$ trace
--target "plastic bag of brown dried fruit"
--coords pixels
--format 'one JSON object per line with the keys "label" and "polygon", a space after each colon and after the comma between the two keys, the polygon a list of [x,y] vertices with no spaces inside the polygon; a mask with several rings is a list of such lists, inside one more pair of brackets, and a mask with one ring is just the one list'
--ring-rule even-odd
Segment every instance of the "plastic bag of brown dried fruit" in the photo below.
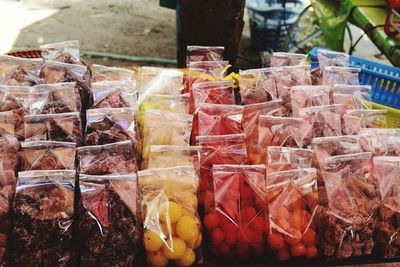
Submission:
{"label": "plastic bag of brown dried fruit", "polygon": [[22,142],[21,145],[22,150],[21,155],[21,171],[42,170],[62,170],[66,169],[73,170],[75,169],[75,165],[76,143],[49,141],[33,141],[31,142]]}
{"label": "plastic bag of brown dried fruit", "polygon": [[203,223],[207,231],[208,238],[210,242],[209,247],[210,253],[214,260],[225,263],[237,260],[247,260],[264,255],[266,243],[265,242],[268,229],[266,225],[266,218],[267,214],[265,184],[265,165],[213,165],[213,172],[214,196],[215,200],[205,212]]}
{"label": "plastic bag of brown dried fruit", "polygon": [[290,66],[306,65],[307,61],[307,55],[303,54],[292,53],[278,52],[274,52],[271,57],[271,64],[270,62],[271,67]]}
{"label": "plastic bag of brown dried fruit", "polygon": [[17,118],[13,112],[14,111],[8,111],[4,112],[0,112],[0,130],[19,139],[23,139],[17,131],[16,133],[16,128],[21,124],[23,123],[18,116]]}
{"label": "plastic bag of brown dried fruit", "polygon": [[0,169],[4,171],[6,171],[10,170],[14,172],[18,170],[17,169],[19,161],[18,152],[20,148],[20,144],[16,138],[0,128]]}
{"label": "plastic bag of brown dried fruit", "polygon": [[387,110],[347,110],[345,115],[343,117],[343,134],[350,135],[356,135],[360,133],[362,128],[387,128],[388,124],[386,118]]}
{"label": "plastic bag of brown dried fruit", "polygon": [[125,175],[104,175],[100,176],[80,175],[79,180],[79,184],[80,192],[78,201],[77,214],[77,249],[81,266],[118,266],[125,267],[132,266],[140,247],[140,242],[142,234],[142,224],[141,213],[139,203],[140,199],[137,184],[137,178],[136,174],[129,174]]}
{"label": "plastic bag of brown dried fruit", "polygon": [[399,175],[400,169],[400,157],[374,157],[373,162],[374,168],[373,175],[376,180],[380,194],[380,204],[378,210],[377,222],[375,227],[374,236],[378,253],[385,258],[392,258],[400,256],[400,207],[399,209],[400,197],[399,193],[400,187]]}
{"label": "plastic bag of brown dried fruit", "polygon": [[400,129],[389,129],[367,128],[362,128],[360,134],[360,142],[363,152],[371,152],[375,156],[400,156]]}
{"label": "plastic bag of brown dried fruit", "polygon": [[313,150],[307,149],[296,148],[275,146],[269,146],[267,149],[267,174],[276,172],[289,170],[301,168],[310,168],[316,166],[316,160],[315,155]]}
{"label": "plastic bag of brown dried fruit", "polygon": [[44,60],[50,60],[55,61],[72,64],[82,64],[80,57],[80,53],[79,42],[76,40],[72,40],[70,41],[62,42],[43,45],[40,46],[41,53]]}
{"label": "plastic bag of brown dried fruit", "polygon": [[279,261],[287,261],[293,258],[304,257],[308,259],[316,257],[319,251],[319,247],[317,248],[319,237],[317,234],[317,225],[318,219],[317,215],[318,205],[318,199],[316,169],[312,168],[297,169],[267,174],[267,180],[266,193],[268,197],[268,205],[269,215],[268,219],[269,230],[267,240],[267,244]]}
{"label": "plastic bag of brown dried fruit", "polygon": [[358,77],[361,70],[358,68],[339,67],[333,66],[329,66],[331,67],[325,67],[325,69],[323,69],[323,79],[322,84],[327,85],[343,84],[344,85],[359,85],[359,77]]}
{"label": "plastic bag of brown dried fruit", "polygon": [[122,174],[135,173],[138,169],[137,156],[130,140],[121,142],[103,145],[81,147],[77,148],[77,158],[79,165],[80,174],[97,175]]}
{"label": "plastic bag of brown dried fruit", "polygon": [[345,259],[347,258],[371,255],[375,245],[373,239],[373,232],[375,228],[376,220],[376,213],[379,202],[379,194],[377,190],[377,186],[372,176],[372,153],[360,153],[358,154],[353,154],[337,156],[327,158],[322,169],[328,200],[328,205],[321,209],[321,218],[319,228],[320,229],[321,241],[320,245],[323,256],[329,259]]}
{"label": "plastic bag of brown dried fruit", "polygon": [[211,81],[221,81],[225,77],[227,73],[227,69],[229,68],[229,61],[199,61],[197,62],[192,62],[188,65],[189,79],[189,88],[195,84],[200,83]]}
{"label": "plastic bag of brown dried fruit", "polygon": [[345,110],[362,109],[372,109],[371,92],[371,86],[367,85],[334,85],[332,91],[333,89],[333,104],[340,104],[344,105]]}
{"label": "plastic bag of brown dried fruit", "polygon": [[134,79],[135,71],[123,68],[109,67],[101,65],[93,64],[91,68],[92,72],[92,82],[111,81],[132,80]]}
{"label": "plastic bag of brown dried fruit", "polygon": [[258,139],[259,135],[259,117],[262,115],[269,115],[270,112],[273,112],[280,108],[283,108],[282,101],[280,100],[273,100],[275,101],[245,105],[243,111],[243,127],[246,138],[246,144],[249,160],[251,164],[259,164],[264,163],[260,160]]}
{"label": "plastic bag of brown dried fruit", "polygon": [[40,78],[40,73],[43,63],[43,59],[27,59],[10,56],[4,55],[0,55],[0,84],[20,86],[31,86],[36,85],[42,83],[42,80]]}
{"label": "plastic bag of brown dried fruit", "polygon": [[224,47],[220,46],[187,46],[187,59],[186,64],[189,66],[191,62],[210,61],[222,61],[223,59]]}
{"label": "plastic bag of brown dried fruit", "polygon": [[242,124],[243,114],[243,106],[233,105],[209,104],[202,104],[199,108],[197,113],[198,123],[198,135],[202,136],[207,135],[219,135],[234,134],[238,134],[243,132]]}
{"label": "plastic bag of brown dried fruit", "polygon": [[18,175],[18,180],[13,207],[13,224],[9,247],[8,259],[10,266],[73,266],[75,258],[72,239],[72,226],[74,219],[74,199],[75,177],[76,173],[72,170],[64,171],[54,170],[52,171],[38,171],[20,172]]}
{"label": "plastic bag of brown dried fruit", "polygon": [[250,70],[240,71],[238,79],[239,83],[241,99],[241,103],[245,105],[258,103],[265,102],[278,99],[278,96],[276,88],[276,84],[274,74],[274,68],[266,68],[264,69],[254,69]]}
{"label": "plastic bag of brown dried fruit", "polygon": [[199,173],[199,162],[201,147],[197,146],[185,146],[163,145],[151,145],[150,148],[148,169],[161,168],[165,168],[181,166],[193,166]]}
{"label": "plastic bag of brown dried fruit", "polygon": [[152,267],[172,265],[179,266],[190,266],[202,263],[202,254],[201,247],[202,239],[200,218],[197,212],[198,202],[196,194],[199,182],[194,167],[182,167],[157,169],[151,169],[139,172],[139,184],[142,197],[142,205],[144,216],[144,247],[146,251],[147,259],[147,264]]}
{"label": "plastic bag of brown dried fruit", "polygon": [[291,99],[291,103],[293,114],[293,116],[298,117],[299,115],[299,109],[307,107],[316,106],[331,105],[331,86],[295,86],[290,89]]}
{"label": "plastic bag of brown dried fruit", "polygon": [[25,121],[25,141],[42,140],[54,141],[69,142],[73,142],[77,144],[81,144],[83,140],[82,131],[82,125],[79,112],[74,112],[70,113],[28,115],[24,117]]}
{"label": "plastic bag of brown dried fruit", "polygon": [[91,88],[93,103],[90,108],[114,108],[133,107],[137,108],[137,92],[136,85],[135,81],[130,81],[106,81],[93,83]]}
{"label": "plastic bag of brown dried fruit", "polygon": [[33,105],[31,113],[46,114],[66,113],[71,112],[82,112],[82,106],[81,99],[77,85],[74,81],[71,83],[62,83],[50,84],[38,85],[33,88],[35,93],[40,93],[47,96],[45,99],[35,99],[32,105]]}
{"label": "plastic bag of brown dried fruit", "polygon": [[87,122],[84,141],[86,145],[92,146],[97,145],[101,145],[119,142],[129,140],[131,140],[133,145],[137,148],[139,144],[139,133],[136,121],[136,108],[112,108],[110,109],[93,109],[87,110],[86,115]]}

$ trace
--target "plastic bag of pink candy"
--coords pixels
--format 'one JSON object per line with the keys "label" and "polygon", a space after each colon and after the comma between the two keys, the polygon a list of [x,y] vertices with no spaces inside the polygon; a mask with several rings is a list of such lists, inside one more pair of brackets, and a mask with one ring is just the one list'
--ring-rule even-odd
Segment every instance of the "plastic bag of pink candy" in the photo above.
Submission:
{"label": "plastic bag of pink candy", "polygon": [[388,124],[386,118],[387,110],[347,110],[345,115],[343,117],[343,134],[350,135],[355,135],[360,133],[362,128],[387,128]]}
{"label": "plastic bag of pink candy", "polygon": [[343,84],[344,85],[359,85],[359,77],[358,77],[361,70],[359,68],[339,67],[333,66],[329,66],[331,67],[325,67],[323,70],[323,79],[322,84],[327,85]]}
{"label": "plastic bag of pink candy", "polygon": [[330,105],[332,97],[331,94],[331,86],[314,86],[296,86],[292,87],[290,91],[291,95],[291,102],[292,106],[293,116],[299,117],[299,109],[313,106],[317,106]]}
{"label": "plastic bag of pink candy", "polygon": [[271,67],[290,66],[306,65],[307,55],[305,54],[290,53],[280,52],[274,52],[271,57],[271,61],[270,65]]}
{"label": "plastic bag of pink candy", "polygon": [[343,53],[324,49],[320,49],[317,54],[319,66],[322,70],[323,69],[328,66],[332,66],[347,67],[349,66],[350,59],[348,54]]}
{"label": "plastic bag of pink candy", "polygon": [[344,105],[345,110],[362,109],[372,109],[371,94],[371,86],[365,85],[334,85],[332,91],[333,89],[333,104],[340,104]]}
{"label": "plastic bag of pink candy", "polygon": [[363,128],[360,132],[360,143],[363,151],[370,152],[375,156],[400,156],[400,129],[376,128]]}
{"label": "plastic bag of pink candy", "polygon": [[238,134],[243,132],[242,124],[243,114],[243,106],[233,105],[207,104],[202,104],[199,109],[197,113],[198,123],[198,133],[200,136],[209,135],[219,135],[234,134]]}
{"label": "plastic bag of pink candy", "polygon": [[43,59],[29,59],[21,58],[5,55],[0,55],[0,84],[8,85],[23,86],[31,86],[43,83],[43,82],[40,78],[40,74],[43,63]]}

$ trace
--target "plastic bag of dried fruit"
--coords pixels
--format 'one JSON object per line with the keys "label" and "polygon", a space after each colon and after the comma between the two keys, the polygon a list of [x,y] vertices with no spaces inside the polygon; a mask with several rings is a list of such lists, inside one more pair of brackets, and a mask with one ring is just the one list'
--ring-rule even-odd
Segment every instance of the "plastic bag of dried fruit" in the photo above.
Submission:
{"label": "plastic bag of dried fruit", "polygon": [[363,152],[371,152],[375,156],[400,156],[400,129],[388,129],[370,128],[361,129],[360,136],[360,142]]}
{"label": "plastic bag of dried fruit", "polygon": [[313,150],[307,149],[296,148],[275,146],[269,146],[267,149],[267,174],[276,172],[289,170],[301,168],[310,168],[316,166],[316,160],[315,155]]}
{"label": "plastic bag of dried fruit", "polygon": [[77,148],[77,158],[79,165],[79,170],[81,174],[96,175],[121,174],[135,173],[138,169],[137,156],[130,140],[121,142],[103,145],[81,147]]}
{"label": "plastic bag of dried fruit", "polygon": [[136,174],[127,174],[125,175],[104,175],[100,176],[80,175],[79,180],[80,191],[77,208],[77,220],[76,229],[79,234],[76,237],[76,245],[79,252],[81,266],[132,266],[140,247],[140,242],[142,234],[142,223],[140,203]]}
{"label": "plastic bag of dried fruit", "polygon": [[197,146],[201,146],[200,161],[200,190],[199,197],[201,206],[202,205],[206,204],[205,209],[207,210],[209,206],[213,204],[214,197],[213,192],[214,188],[212,178],[212,166],[216,164],[238,164],[243,165],[249,163],[246,149],[245,136],[244,134],[233,134],[230,135],[200,136],[196,137]]}
{"label": "plastic bag of dried fruit", "polygon": [[202,136],[207,135],[219,135],[234,134],[238,134],[243,132],[242,124],[243,114],[243,106],[233,105],[209,104],[202,104],[199,108],[197,113],[198,125],[198,135]]}
{"label": "plastic bag of dried fruit", "polygon": [[358,154],[353,154],[337,156],[327,158],[322,169],[328,200],[328,204],[321,209],[320,225],[319,225],[321,240],[320,246],[323,256],[329,259],[344,259],[352,257],[367,256],[372,254],[374,248],[373,233],[376,222],[376,213],[379,201],[379,195],[376,184],[372,176],[372,153],[360,153]]}
{"label": "plastic bag of dried fruit", "polygon": [[276,87],[275,76],[274,68],[266,68],[264,69],[254,69],[242,71],[239,72],[238,80],[240,89],[241,103],[245,105],[250,104],[260,103],[278,99],[278,96]]}
{"label": "plastic bag of dried fruit", "polygon": [[15,116],[15,114],[11,111],[7,111],[5,112],[0,112],[0,129],[1,131],[13,136],[14,137],[19,139],[19,140],[23,139],[23,138],[19,132],[15,130],[19,128],[22,123],[22,122],[19,117]]}
{"label": "plastic bag of dried fruit", "polygon": [[299,115],[299,109],[313,106],[317,106],[330,105],[331,103],[331,86],[310,86],[296,86],[292,87],[290,91],[291,97],[291,105],[293,113],[293,116],[298,117]]}
{"label": "plastic bag of dried fruit", "polygon": [[186,63],[188,67],[192,62],[209,61],[222,61],[223,59],[224,47],[220,46],[187,46],[187,58]]}
{"label": "plastic bag of dried fruit", "polygon": [[392,258],[400,256],[400,245],[399,240],[400,236],[400,207],[399,209],[400,197],[399,193],[400,189],[399,173],[400,171],[400,157],[374,157],[373,162],[374,169],[373,174],[375,180],[378,185],[380,196],[380,202],[378,210],[377,222],[375,227],[374,236],[374,241],[376,244],[377,250],[380,255],[386,258]]}
{"label": "plastic bag of dried fruit", "polygon": [[[9,244],[10,251],[8,259],[11,266],[72,266],[75,260],[74,249],[72,238],[72,226],[74,222],[74,193],[76,173],[74,170],[55,170],[51,171],[36,171],[20,172],[18,175],[18,181],[12,210],[13,214],[13,223],[11,236]],[[38,255],[47,255],[44,257],[38,257]]]}
{"label": "plastic bag of dried fruit", "polygon": [[50,60],[55,61],[72,64],[82,64],[80,57],[80,53],[79,42],[76,40],[72,40],[70,41],[62,42],[43,45],[40,46],[41,53],[44,60]]}
{"label": "plastic bag of dried fruit", "polygon": [[24,117],[25,123],[25,141],[40,140],[71,142],[81,144],[83,139],[82,132],[82,125],[79,112],[74,112],[70,113],[28,115]]}
{"label": "plastic bag of dried fruit", "polygon": [[10,56],[4,55],[0,55],[0,84],[20,86],[31,86],[39,84],[43,82],[40,78],[40,73],[43,63],[43,59],[27,59]]}
{"label": "plastic bag of dried fruit", "polygon": [[139,145],[139,133],[136,121],[136,115],[137,113],[136,108],[107,108],[105,109],[91,109],[86,111],[86,119],[87,123],[86,127],[84,140],[85,144],[90,146],[107,144],[130,140],[131,140],[136,149]]}
{"label": "plastic bag of dried fruit", "polygon": [[280,52],[274,52],[271,57],[271,64],[270,62],[271,67],[290,66],[306,65],[307,61],[307,55],[305,54],[290,53]]}
{"label": "plastic bag of dried fruit", "polygon": [[320,49],[317,54],[318,60],[319,65],[321,69],[323,69],[328,66],[332,66],[347,67],[349,66],[350,59],[348,54],[343,53],[339,52],[322,49]]}
{"label": "plastic bag of dried fruit", "polygon": [[333,104],[341,104],[345,106],[345,110],[362,109],[372,109],[371,92],[371,86],[367,85],[334,85],[332,91],[333,89]]}
{"label": "plastic bag of dried fruit", "polygon": [[223,80],[227,73],[227,70],[230,66],[228,61],[200,61],[194,62],[189,63],[188,67],[189,79],[188,84],[189,82],[189,88],[193,87],[194,84],[201,83],[211,81],[219,81]]}
{"label": "plastic bag of dried fruit", "polygon": [[259,153],[259,146],[258,142],[259,132],[259,117],[262,115],[269,115],[270,112],[273,112],[280,108],[284,108],[281,100],[274,100],[274,101],[245,105],[243,111],[243,119],[242,123],[246,139],[246,145],[247,151],[249,158],[250,164],[262,164]]}
{"label": "plastic bag of dried fruit", "polygon": [[359,85],[359,77],[358,77],[361,70],[359,68],[339,67],[333,66],[329,66],[331,67],[325,67],[323,70],[323,79],[322,84],[327,85],[343,84],[344,85]]}
{"label": "plastic bag of dried fruit", "polygon": [[144,112],[151,109],[155,110],[165,110],[178,113],[189,113],[189,94],[174,95],[158,94],[153,94],[148,96],[142,104],[140,108],[140,112]]}
{"label": "plastic bag of dried fruit", "polygon": [[197,146],[185,146],[163,145],[151,145],[150,148],[148,169],[159,168],[164,168],[182,166],[193,166],[199,174],[200,162],[199,163],[201,147]]}
{"label": "plastic bag of dried fruit", "polygon": [[33,91],[38,94],[39,93],[46,96],[45,100],[44,98],[35,99],[32,105],[32,109],[31,113],[44,114],[69,113],[68,112],[82,112],[82,104],[81,99],[77,85],[74,81],[70,83],[62,83],[50,84],[38,85],[34,87]]}
{"label": "plastic bag of dried fruit", "polygon": [[147,264],[154,267],[165,266],[172,264],[178,266],[189,266],[202,262],[201,243],[202,243],[201,222],[197,210],[198,203],[196,194],[198,187],[198,179],[194,167],[182,167],[155,169],[151,169],[139,172],[139,185],[142,198],[142,205],[144,217],[144,237],[143,239],[147,257]]}
{"label": "plastic bag of dried fruit", "polygon": [[212,169],[212,175],[214,190],[214,202],[209,209],[206,210],[203,222],[208,236],[211,243],[209,247],[211,254],[215,259],[223,262],[239,260],[247,260],[253,257],[262,256],[265,252],[265,242],[268,229],[266,225],[266,213],[267,215],[265,184],[265,165],[214,165]]}
{"label": "plastic bag of dried fruit", "polygon": [[267,239],[267,244],[279,261],[286,261],[292,258],[304,257],[308,259],[316,257],[319,249],[317,245],[319,238],[317,234],[317,217],[318,203],[317,182],[316,169],[312,168],[297,169],[267,174],[266,193],[268,197],[269,223],[269,231]]}
{"label": "plastic bag of dried fruit", "polygon": [[360,133],[362,128],[387,128],[388,124],[386,118],[387,110],[363,110],[347,110],[345,115],[343,117],[343,127],[342,125],[343,134],[350,135],[355,135]]}
{"label": "plastic bag of dried fruit", "polygon": [[125,80],[127,81],[106,81],[93,83],[91,88],[93,103],[90,108],[110,108],[137,107],[137,92],[136,85],[135,81]]}
{"label": "plastic bag of dried fruit", "polygon": [[20,149],[20,144],[16,138],[7,132],[0,128],[0,170],[7,171],[11,171],[16,172],[19,165],[19,157],[18,152]]}
{"label": "plastic bag of dried fruit", "polygon": [[91,68],[92,74],[92,82],[111,81],[132,80],[134,79],[135,72],[132,70],[122,68],[110,67],[105,66],[101,65],[93,64]]}
{"label": "plastic bag of dried fruit", "polygon": [[63,170],[65,169],[74,170],[75,166],[76,144],[67,142],[45,141],[34,141],[30,142],[22,142],[21,145],[22,150],[21,155],[21,171],[42,170]]}

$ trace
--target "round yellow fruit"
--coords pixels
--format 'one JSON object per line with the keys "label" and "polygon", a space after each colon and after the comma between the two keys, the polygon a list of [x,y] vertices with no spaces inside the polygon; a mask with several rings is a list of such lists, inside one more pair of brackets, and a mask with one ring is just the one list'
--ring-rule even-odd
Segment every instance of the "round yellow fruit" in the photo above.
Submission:
{"label": "round yellow fruit", "polygon": [[171,224],[169,229],[167,223],[161,223],[160,226],[163,233],[167,238],[168,240],[168,238],[176,235],[176,224]]}
{"label": "round yellow fruit", "polygon": [[180,205],[173,201],[169,201],[161,206],[160,215],[160,217],[161,221],[166,222],[168,222],[168,217],[171,224],[175,223],[181,218],[182,214],[182,208]]}
{"label": "round yellow fruit", "polygon": [[193,250],[189,248],[185,251],[185,252],[183,256],[179,259],[174,262],[179,266],[192,266],[195,261],[195,254]]}
{"label": "round yellow fruit", "polygon": [[185,208],[183,208],[182,211],[182,216],[194,216],[194,215],[193,211],[191,211]]}
{"label": "round yellow fruit", "polygon": [[196,240],[198,235],[198,229],[197,224],[194,218],[195,217],[187,216],[182,216],[178,222],[177,221],[176,229],[177,235],[182,239],[186,241],[189,241]]}
{"label": "round yellow fruit", "polygon": [[165,256],[161,251],[158,251],[154,252],[149,252],[147,255],[147,262],[149,266],[154,267],[163,267],[167,266],[168,262],[168,260]]}
{"label": "round yellow fruit", "polygon": [[162,250],[165,256],[169,259],[174,260],[182,258],[185,253],[186,249],[186,244],[182,239],[175,237],[173,237],[171,241],[171,239],[167,240],[166,244],[164,244]]}
{"label": "round yellow fruit", "polygon": [[144,234],[144,244],[146,251],[152,251],[150,252],[158,251],[163,245],[163,241],[158,233],[152,230],[146,230]]}

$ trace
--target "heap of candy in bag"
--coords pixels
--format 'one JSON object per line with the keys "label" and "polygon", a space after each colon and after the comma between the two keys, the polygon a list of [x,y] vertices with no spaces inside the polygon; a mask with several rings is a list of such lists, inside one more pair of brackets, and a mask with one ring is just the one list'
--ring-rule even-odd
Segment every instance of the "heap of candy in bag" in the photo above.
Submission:
{"label": "heap of candy in bag", "polygon": [[400,257],[400,182],[397,177],[400,170],[400,130],[387,128],[386,111],[372,109],[369,86],[359,85],[358,75],[360,70],[348,67],[350,58],[345,54],[321,50],[318,55],[319,69],[311,70],[305,55],[282,53],[273,54],[270,68],[239,71],[238,75],[228,75],[229,63],[223,60],[223,47],[188,47],[187,70],[182,70],[143,66],[136,71],[94,65],[89,69],[80,59],[78,42],[72,41],[42,46],[42,59],[24,59],[0,55],[0,128],[2,211],[0,222],[0,251],[4,261],[16,266],[131,266],[137,257],[138,249],[143,245],[148,266],[161,267],[169,265],[188,266],[203,263],[203,248],[214,261],[289,260],[295,258],[342,259],[372,255],[388,258]]}

